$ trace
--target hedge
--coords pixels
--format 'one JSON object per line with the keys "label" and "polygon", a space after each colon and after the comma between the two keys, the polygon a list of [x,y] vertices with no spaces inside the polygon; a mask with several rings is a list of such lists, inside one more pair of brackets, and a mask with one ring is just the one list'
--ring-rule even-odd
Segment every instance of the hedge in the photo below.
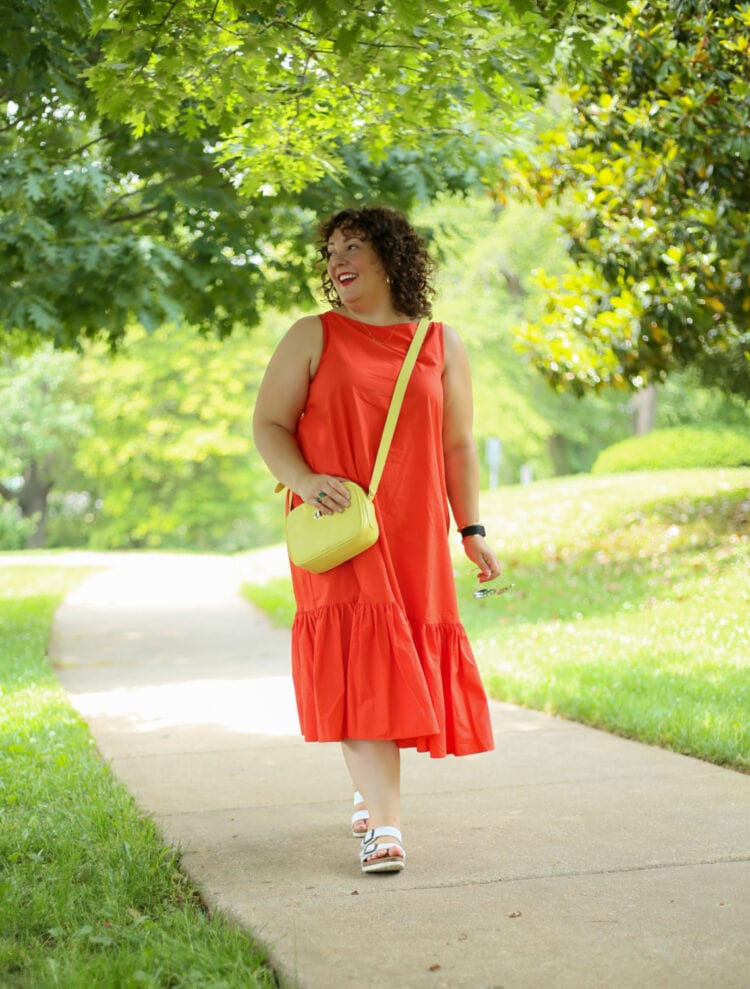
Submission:
{"label": "hedge", "polygon": [[719,426],[711,427],[684,426],[652,431],[640,436],[634,436],[608,447],[599,454],[591,471],[598,474],[654,469],[728,467],[750,466],[750,428],[746,431]]}

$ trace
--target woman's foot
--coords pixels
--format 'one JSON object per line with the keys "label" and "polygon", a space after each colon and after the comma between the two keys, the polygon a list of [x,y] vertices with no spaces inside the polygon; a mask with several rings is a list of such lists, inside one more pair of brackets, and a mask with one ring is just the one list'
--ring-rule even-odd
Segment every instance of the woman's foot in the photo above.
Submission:
{"label": "woman's foot", "polygon": [[353,811],[351,821],[351,828],[353,837],[359,838],[363,838],[367,832],[369,827],[369,814],[366,808],[364,798],[359,791],[355,791],[353,799]]}
{"label": "woman's foot", "polygon": [[[363,872],[368,873],[401,871],[405,865],[405,852],[403,848],[401,831],[395,827],[384,826],[369,830],[363,838],[360,854],[360,859]],[[396,839],[392,841],[387,839]]]}

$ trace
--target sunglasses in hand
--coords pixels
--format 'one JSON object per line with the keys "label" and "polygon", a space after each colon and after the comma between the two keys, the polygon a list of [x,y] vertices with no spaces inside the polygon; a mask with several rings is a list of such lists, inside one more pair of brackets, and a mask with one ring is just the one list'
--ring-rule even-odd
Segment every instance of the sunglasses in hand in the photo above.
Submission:
{"label": "sunglasses in hand", "polygon": [[508,591],[515,586],[511,583],[502,587],[482,587],[478,588],[473,591],[473,597],[479,599],[495,595],[500,595]]}

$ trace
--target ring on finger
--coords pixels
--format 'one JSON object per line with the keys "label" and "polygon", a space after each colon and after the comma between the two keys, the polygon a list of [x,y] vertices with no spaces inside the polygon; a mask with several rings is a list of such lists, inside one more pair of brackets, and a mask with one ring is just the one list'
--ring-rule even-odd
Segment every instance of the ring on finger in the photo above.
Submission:
{"label": "ring on finger", "polygon": [[322,501],[326,496],[326,492],[324,491],[320,491],[317,496],[315,500],[319,503],[322,503]]}

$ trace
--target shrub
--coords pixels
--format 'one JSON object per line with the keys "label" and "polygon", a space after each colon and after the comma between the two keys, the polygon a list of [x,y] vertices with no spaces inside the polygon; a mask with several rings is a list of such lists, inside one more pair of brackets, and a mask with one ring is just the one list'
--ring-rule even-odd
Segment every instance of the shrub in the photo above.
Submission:
{"label": "shrub", "polygon": [[13,504],[0,504],[0,550],[19,550],[25,547],[29,538],[36,529],[36,518],[23,518],[17,506]]}
{"label": "shrub", "polygon": [[728,467],[750,466],[750,432],[718,426],[693,427],[685,426],[669,429],[655,430],[641,436],[634,436],[612,445],[600,453],[592,468],[592,472],[597,474],[654,469]]}

